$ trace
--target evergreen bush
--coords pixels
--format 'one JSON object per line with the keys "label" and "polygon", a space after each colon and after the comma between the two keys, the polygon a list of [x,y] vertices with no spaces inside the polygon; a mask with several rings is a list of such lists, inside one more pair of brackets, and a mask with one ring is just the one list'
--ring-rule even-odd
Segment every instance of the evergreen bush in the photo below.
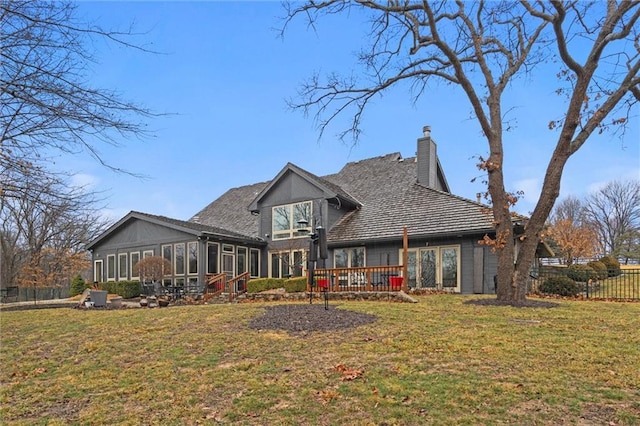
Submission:
{"label": "evergreen bush", "polygon": [[574,281],[587,282],[591,279],[596,279],[597,275],[595,271],[590,267],[586,265],[580,264],[575,264],[577,265],[572,265],[567,268],[567,275],[570,279]]}
{"label": "evergreen bush", "polygon": [[285,292],[289,293],[298,292],[302,292],[306,291],[307,285],[307,277],[296,277],[286,280],[284,283]]}
{"label": "evergreen bush", "polygon": [[141,288],[140,281],[137,280],[133,281],[112,281],[100,283],[99,286],[101,289],[106,291],[111,294],[117,294],[123,298],[128,299],[140,296],[141,292]]}
{"label": "evergreen bush", "polygon": [[607,266],[603,263],[599,261],[592,261],[587,263],[587,266],[592,268],[595,272],[599,280],[603,280],[607,278],[608,276],[608,270]]}
{"label": "evergreen bush", "polygon": [[620,275],[621,273],[620,262],[612,256],[603,256],[598,260],[602,263],[606,265],[609,277],[614,277]]}
{"label": "evergreen bush", "polygon": [[75,296],[84,292],[84,290],[89,287],[83,277],[79,274],[77,274],[72,278],[70,288],[70,296]]}
{"label": "evergreen bush", "polygon": [[551,277],[547,279],[539,285],[538,290],[542,293],[573,297],[577,296],[581,290],[581,286],[569,277],[561,276]]}

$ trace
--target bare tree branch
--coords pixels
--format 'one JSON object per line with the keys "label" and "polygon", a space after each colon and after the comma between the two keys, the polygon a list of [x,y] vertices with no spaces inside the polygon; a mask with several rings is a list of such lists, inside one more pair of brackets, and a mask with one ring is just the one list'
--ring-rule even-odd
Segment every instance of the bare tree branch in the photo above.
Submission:
{"label": "bare tree branch", "polygon": [[[325,77],[317,74],[301,86],[298,98],[288,101],[289,107],[314,115],[321,136],[340,115],[351,114],[350,126],[338,134],[342,138],[349,136],[357,143],[365,110],[377,95],[407,82],[414,92],[414,101],[427,91],[430,84],[440,82],[457,86],[464,92],[488,143],[490,154],[479,166],[488,174],[488,186],[497,233],[505,242],[498,252],[498,299],[518,303],[524,300],[526,281],[545,222],[559,194],[562,172],[567,161],[595,131],[623,131],[640,97],[638,74],[640,2],[628,0],[603,2],[559,1],[444,1],[402,2],[327,0],[287,4],[282,35],[294,19],[305,19],[314,29],[324,15],[364,13],[371,22],[368,45],[356,59],[362,70],[347,77],[331,74]],[[506,90],[521,76],[532,76],[542,64],[559,63],[559,100],[566,99],[565,114],[559,119],[550,120],[549,128],[560,130],[545,176],[541,196],[525,228],[514,266],[515,250],[510,209],[517,197],[506,191],[503,172],[503,140],[505,117],[502,98]],[[604,121],[616,113],[621,115]]]}

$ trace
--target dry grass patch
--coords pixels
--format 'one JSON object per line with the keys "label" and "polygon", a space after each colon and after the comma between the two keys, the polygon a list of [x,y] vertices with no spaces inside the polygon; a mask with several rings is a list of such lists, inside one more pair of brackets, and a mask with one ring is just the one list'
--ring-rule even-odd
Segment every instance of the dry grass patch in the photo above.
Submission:
{"label": "dry grass patch", "polygon": [[336,302],[337,310],[374,316],[377,320],[356,327],[294,334],[279,330],[249,328],[250,324],[278,304],[246,304],[173,307],[165,309],[85,310],[66,309],[2,312],[0,413],[4,424],[270,424],[356,425],[474,424],[640,424],[640,370],[636,367],[640,354],[640,304],[562,301],[554,309],[472,305],[466,296],[435,295],[418,297],[419,304]]}

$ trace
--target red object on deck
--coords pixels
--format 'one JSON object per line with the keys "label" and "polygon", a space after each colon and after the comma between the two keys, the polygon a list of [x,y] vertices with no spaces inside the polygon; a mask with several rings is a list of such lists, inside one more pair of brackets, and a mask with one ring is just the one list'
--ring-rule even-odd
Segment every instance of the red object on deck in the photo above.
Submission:
{"label": "red object on deck", "polygon": [[317,279],[317,283],[318,287],[324,288],[328,288],[329,286],[329,280],[327,279]]}
{"label": "red object on deck", "polygon": [[397,288],[402,286],[403,281],[403,277],[393,276],[391,277],[389,277],[390,286],[393,288]]}

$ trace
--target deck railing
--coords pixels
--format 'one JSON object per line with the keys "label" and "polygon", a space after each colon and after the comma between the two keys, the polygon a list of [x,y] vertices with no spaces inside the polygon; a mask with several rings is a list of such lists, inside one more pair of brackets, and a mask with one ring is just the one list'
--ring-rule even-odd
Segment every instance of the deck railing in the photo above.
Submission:
{"label": "deck railing", "polygon": [[391,266],[357,267],[349,268],[328,268],[316,269],[311,280],[308,275],[307,286],[307,291],[323,291],[325,290],[334,292],[347,291],[395,291],[406,290],[406,283],[403,277],[403,266],[399,265],[393,265]]}
{"label": "deck railing", "polygon": [[205,299],[207,300],[220,295],[220,294],[227,293],[229,298],[229,303],[240,295],[246,292],[247,288],[247,284],[250,278],[249,272],[246,272],[230,279],[227,279],[227,274],[223,273],[212,275],[207,275],[206,277],[207,283],[205,295]]}
{"label": "deck railing", "polygon": [[250,278],[250,272],[246,272],[227,281],[227,289],[229,296],[229,302],[236,298],[247,291],[247,284]]}

